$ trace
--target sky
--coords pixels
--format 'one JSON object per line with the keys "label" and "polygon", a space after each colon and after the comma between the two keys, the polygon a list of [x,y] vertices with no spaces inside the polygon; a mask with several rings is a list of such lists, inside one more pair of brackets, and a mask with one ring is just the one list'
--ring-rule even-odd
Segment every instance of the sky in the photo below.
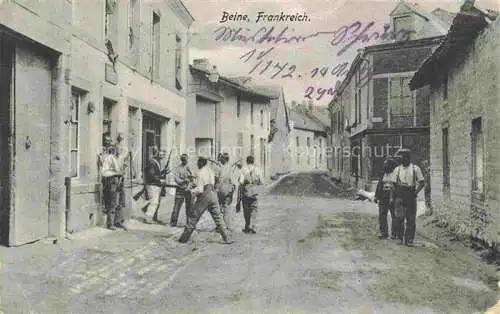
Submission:
{"label": "sky", "polygon": [[[332,32],[342,27],[351,25],[356,22],[360,22],[360,31],[371,22],[375,23],[368,29],[369,34],[375,31],[382,33],[384,24],[389,23],[389,15],[400,0],[218,0],[182,0],[195,19],[190,31],[191,35],[188,44],[190,48],[190,63],[196,58],[207,58],[212,65],[216,65],[220,74],[227,77],[238,76],[251,76],[255,84],[270,84],[283,86],[287,103],[294,100],[299,102],[312,100],[316,105],[327,105],[332,98],[331,93],[337,80],[341,80],[342,76],[337,75],[343,63],[352,61],[363,44],[359,42],[353,45],[339,55],[340,50],[349,41],[344,41],[335,46],[331,46],[332,34],[319,34],[300,43],[260,43],[216,40],[217,35],[222,32],[221,26],[235,29],[242,28],[241,34],[253,34],[263,27],[267,30],[272,26],[276,27],[273,33],[276,37],[286,27],[287,36],[306,36],[321,32]],[[301,14],[305,12],[310,20],[299,22],[256,22],[259,11],[268,14]],[[421,0],[412,2],[428,12],[438,7],[453,12],[457,12],[462,2],[445,0],[441,1]],[[230,21],[219,23],[224,13],[248,15],[248,21]],[[475,2],[479,7],[500,10],[500,0],[480,0]],[[378,41],[370,41],[367,45],[375,45]],[[263,56],[258,60],[259,52]]]}

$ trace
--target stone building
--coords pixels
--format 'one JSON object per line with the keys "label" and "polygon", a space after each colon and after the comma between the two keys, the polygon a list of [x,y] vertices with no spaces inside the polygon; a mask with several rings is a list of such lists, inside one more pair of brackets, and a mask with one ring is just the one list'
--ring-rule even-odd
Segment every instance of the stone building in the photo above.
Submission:
{"label": "stone building", "polygon": [[335,178],[362,189],[372,190],[383,169],[383,162],[386,156],[395,154],[400,147],[410,148],[413,152],[413,161],[418,164],[429,158],[429,91],[427,87],[417,91],[410,91],[408,85],[409,81],[421,62],[432,53],[446,33],[452,14],[441,9],[426,13],[417,6],[401,0],[390,14],[391,23],[386,26],[396,33],[411,29],[411,36],[406,40],[395,41],[389,38],[380,44],[363,47],[353,61],[345,78],[336,90],[336,95],[330,104],[332,131],[330,170]]}
{"label": "stone building", "polygon": [[[77,0],[51,0],[50,6],[36,0],[11,0],[0,5],[1,92],[2,184],[2,243],[15,246],[49,236],[61,236],[102,223],[101,200],[97,159],[101,149],[103,133],[108,132],[132,152],[132,176],[140,183],[142,166],[148,146],[157,145],[167,149],[182,146],[184,135],[185,93],[187,88],[188,48],[188,29],[194,20],[180,0],[153,1]],[[127,190],[130,194],[131,178],[127,178]]]}
{"label": "stone building", "polygon": [[267,145],[267,141],[270,128],[270,101],[277,96],[259,88],[251,83],[249,78],[242,77],[238,78],[232,78],[219,75],[207,59],[195,59],[189,70],[189,91],[187,97],[187,114],[186,153],[191,156],[196,156],[200,153],[211,156],[215,159],[219,152],[229,152],[232,163],[240,159],[245,163],[246,156],[251,155],[255,156],[255,163],[261,167],[265,175],[269,177],[270,157]]}
{"label": "stone building", "polygon": [[500,129],[500,58],[500,20],[496,11],[482,10],[474,6],[474,1],[465,1],[455,18],[446,37],[432,55],[426,59],[415,74],[410,83],[412,90],[430,87],[431,109],[430,142],[431,180],[431,195],[433,206],[439,218],[459,230],[492,243],[500,243],[500,138],[498,130]]}
{"label": "stone building", "polygon": [[292,105],[290,112],[290,118],[292,126],[292,130],[290,134],[290,146],[289,151],[292,161],[291,171],[327,170],[327,149],[329,126],[319,116],[320,109],[316,108],[311,104],[307,104]]}

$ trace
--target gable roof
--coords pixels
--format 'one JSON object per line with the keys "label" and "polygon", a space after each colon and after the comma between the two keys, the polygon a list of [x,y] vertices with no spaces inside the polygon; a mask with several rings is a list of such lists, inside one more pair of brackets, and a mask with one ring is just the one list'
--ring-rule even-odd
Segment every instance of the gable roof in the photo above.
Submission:
{"label": "gable roof", "polygon": [[290,109],[290,117],[294,124],[294,128],[312,131],[315,132],[325,133],[328,127],[329,123],[325,124],[316,117],[310,110],[299,105],[294,108]]}
{"label": "gable roof", "polygon": [[[238,80],[233,78],[227,77],[220,75],[219,78],[219,82],[226,85],[236,89],[249,95],[259,97],[270,100],[280,97],[274,93],[272,93],[268,90],[263,90],[257,86],[248,86],[243,84]],[[206,75],[210,74],[209,70],[203,67],[198,66],[194,65],[190,65],[189,67],[192,72],[196,73],[200,73]]]}
{"label": "gable roof", "polygon": [[391,12],[389,15],[391,17],[395,15],[398,15],[398,11],[404,11],[404,8],[405,9],[414,13],[422,17],[427,20],[431,19],[429,18],[428,13],[421,9],[416,3],[412,4],[407,1],[403,0],[400,0],[400,1],[396,6]]}
{"label": "gable roof", "polygon": [[483,10],[474,6],[474,1],[466,0],[462,6],[460,11],[455,17],[447,35],[435,51],[422,63],[410,82],[410,88],[414,90],[429,84],[442,73],[446,73],[452,65],[454,61],[463,59],[468,52],[468,48],[483,29],[498,17],[498,13],[491,10]]}

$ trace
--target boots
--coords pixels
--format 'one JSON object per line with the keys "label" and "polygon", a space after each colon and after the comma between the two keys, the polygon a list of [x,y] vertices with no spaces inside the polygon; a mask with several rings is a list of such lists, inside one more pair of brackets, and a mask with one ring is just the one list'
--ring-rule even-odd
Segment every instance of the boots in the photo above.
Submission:
{"label": "boots", "polygon": [[193,232],[193,230],[191,229],[185,228],[181,236],[178,240],[178,242],[183,243],[187,243],[189,240]]}
{"label": "boots", "polygon": [[107,228],[111,230],[116,230],[115,226],[115,212],[113,211],[108,211],[107,214]]}
{"label": "boots", "polygon": [[220,232],[220,233],[225,244],[230,244],[234,243],[234,239],[233,241],[228,235],[226,230],[221,229]]}

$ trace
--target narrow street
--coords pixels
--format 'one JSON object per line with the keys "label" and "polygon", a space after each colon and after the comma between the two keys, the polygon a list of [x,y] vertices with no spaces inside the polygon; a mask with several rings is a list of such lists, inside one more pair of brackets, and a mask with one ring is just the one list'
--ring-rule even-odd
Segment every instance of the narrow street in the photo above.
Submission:
{"label": "narrow street", "polygon": [[[301,185],[294,184],[296,177],[286,178],[261,200],[257,235],[241,233],[243,218],[238,214],[234,245],[222,245],[219,235],[210,231],[214,226],[205,213],[204,222],[188,246],[175,242],[181,229],[133,222],[129,231],[106,232],[103,236],[85,240],[62,241],[56,245],[43,243],[8,249],[2,247],[2,309],[4,313],[254,313],[470,313],[486,309],[498,300],[498,290],[491,278],[495,273],[494,266],[482,265],[477,257],[459,245],[442,245],[417,236],[415,248],[399,246],[392,240],[379,241],[377,237],[377,209],[374,204],[352,201],[343,197],[335,198],[335,189],[319,174],[299,174]],[[300,196],[284,195],[294,193],[294,189],[301,190]]]}

